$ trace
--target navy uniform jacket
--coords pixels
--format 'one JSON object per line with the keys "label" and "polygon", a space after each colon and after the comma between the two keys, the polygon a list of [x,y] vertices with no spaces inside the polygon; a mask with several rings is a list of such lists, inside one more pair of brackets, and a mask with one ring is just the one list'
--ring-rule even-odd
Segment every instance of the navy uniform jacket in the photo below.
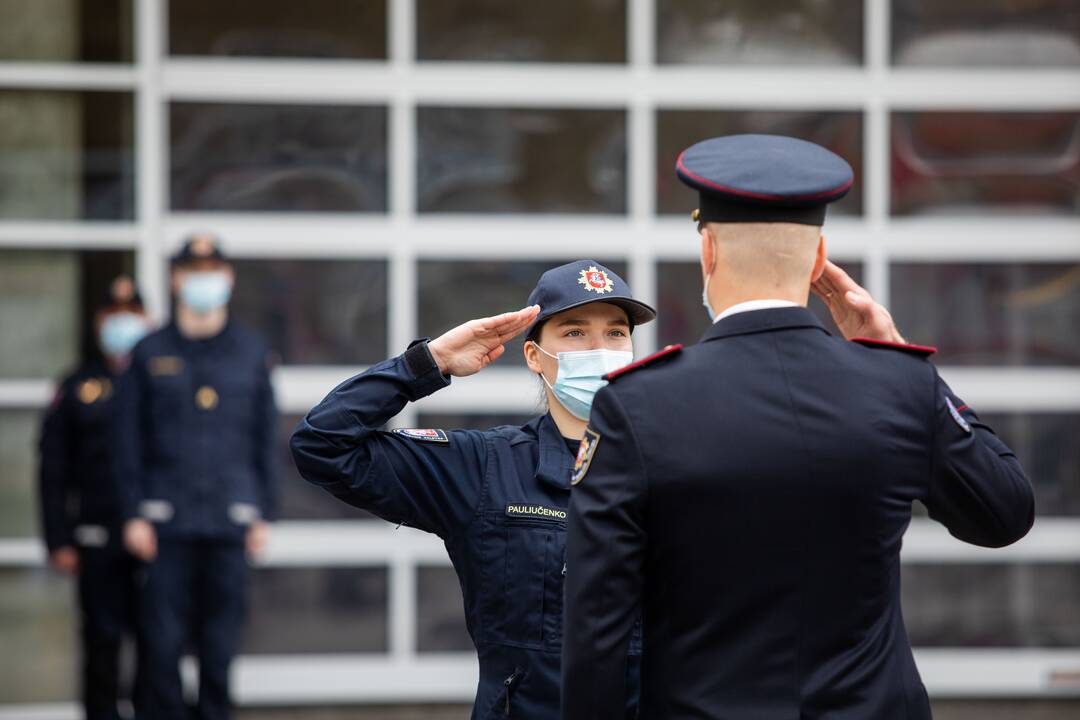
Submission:
{"label": "navy uniform jacket", "polygon": [[44,538],[50,552],[64,546],[81,545],[99,547],[118,540],[121,512],[112,475],[112,449],[116,402],[116,377],[99,359],[86,363],[62,381],[52,404],[45,414],[40,440],[40,493]]}
{"label": "navy uniform jacket", "polygon": [[597,395],[589,422],[590,454],[577,474],[570,508],[564,661],[564,720],[617,718],[623,695],[624,652],[634,617],[644,608],[646,654],[642,671],[641,714],[645,718],[873,720],[930,719],[928,699],[914,663],[900,608],[900,547],[916,498],[958,539],[984,546],[1004,546],[1024,536],[1033,523],[1033,491],[1015,455],[953,394],[926,358],[899,348],[863,345],[830,336],[806,308],[782,308],[739,313],[712,325],[699,344],[622,375]]}
{"label": "navy uniform jacket", "polygon": [[130,370],[124,375],[119,396],[118,475],[125,519],[142,517],[155,523],[160,537],[239,539],[247,525],[258,519],[272,520],[276,509],[275,427],[277,418],[270,380],[268,351],[263,341],[231,319],[221,334],[205,340],[184,339],[173,322],[145,338],[134,348]]}
{"label": "navy uniform jacket", "polygon": [[[558,717],[566,520],[573,456],[549,414],[520,427],[499,427],[489,430],[378,430],[409,403],[447,386],[451,380],[440,373],[424,343],[414,343],[404,355],[389,359],[340,384],[298,424],[291,441],[293,456],[302,475],[346,502],[394,523],[403,523],[437,535],[444,541],[462,588],[467,626],[479,655],[479,685],[472,715],[474,719],[513,717],[546,720]],[[637,659],[631,662],[631,687],[636,686]],[[633,713],[637,698],[631,693],[629,713]]]}

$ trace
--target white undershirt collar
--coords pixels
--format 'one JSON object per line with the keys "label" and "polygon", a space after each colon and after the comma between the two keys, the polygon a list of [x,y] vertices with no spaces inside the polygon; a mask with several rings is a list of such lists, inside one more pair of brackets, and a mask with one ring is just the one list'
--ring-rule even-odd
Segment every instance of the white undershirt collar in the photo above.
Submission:
{"label": "white undershirt collar", "polygon": [[739,313],[767,309],[789,307],[797,307],[798,304],[790,301],[777,299],[758,299],[744,302],[731,306],[715,317],[714,323],[732,315]]}

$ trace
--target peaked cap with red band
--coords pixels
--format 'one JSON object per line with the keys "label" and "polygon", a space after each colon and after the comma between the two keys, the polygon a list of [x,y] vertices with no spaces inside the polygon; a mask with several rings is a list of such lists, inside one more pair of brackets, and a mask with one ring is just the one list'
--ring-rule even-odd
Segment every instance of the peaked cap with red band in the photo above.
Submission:
{"label": "peaked cap with red band", "polygon": [[676,172],[680,180],[700,193],[700,205],[692,219],[701,222],[786,222],[820,226],[824,223],[827,205],[845,196],[853,185],[853,172],[849,164],[835,153],[808,141],[777,135],[744,134],[713,138],[698,143],[680,153],[676,165]]}

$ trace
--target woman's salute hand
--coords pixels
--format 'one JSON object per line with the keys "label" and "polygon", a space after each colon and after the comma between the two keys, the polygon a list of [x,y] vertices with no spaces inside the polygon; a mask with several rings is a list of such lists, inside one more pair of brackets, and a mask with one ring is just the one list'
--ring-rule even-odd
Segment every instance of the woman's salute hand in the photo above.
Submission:
{"label": "woman's salute hand", "polygon": [[541,310],[539,304],[491,317],[472,320],[448,331],[428,344],[428,348],[442,373],[457,377],[464,377],[477,373],[500,357],[505,351],[505,343],[525,330],[535,319]]}

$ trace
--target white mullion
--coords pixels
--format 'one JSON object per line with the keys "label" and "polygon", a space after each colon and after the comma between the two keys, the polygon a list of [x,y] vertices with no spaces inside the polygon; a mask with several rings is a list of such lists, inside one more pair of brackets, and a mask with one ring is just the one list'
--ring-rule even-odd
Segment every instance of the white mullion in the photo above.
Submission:
{"label": "white mullion", "polygon": [[137,85],[137,69],[131,65],[79,63],[19,62],[0,62],[0,88],[11,88],[37,90],[75,91],[94,90],[109,90],[132,91]]}
{"label": "white mullion", "polygon": [[889,3],[883,0],[870,0],[865,4],[864,49],[866,60],[866,73],[870,88],[865,101],[863,149],[865,176],[863,180],[864,215],[868,231],[865,239],[864,274],[865,285],[872,295],[884,304],[889,305],[889,262],[885,240],[889,223],[889,195],[891,183],[889,161],[889,107],[887,99],[889,72]]}
{"label": "white mullion", "polygon": [[139,228],[138,245],[136,255],[136,278],[151,316],[160,321],[164,319],[168,303],[168,288],[165,279],[165,261],[160,248],[160,236],[167,184],[168,137],[165,128],[165,107],[161,96],[160,67],[163,50],[166,20],[162,0],[143,0],[135,3],[136,58],[139,81],[136,100],[136,216]]}

